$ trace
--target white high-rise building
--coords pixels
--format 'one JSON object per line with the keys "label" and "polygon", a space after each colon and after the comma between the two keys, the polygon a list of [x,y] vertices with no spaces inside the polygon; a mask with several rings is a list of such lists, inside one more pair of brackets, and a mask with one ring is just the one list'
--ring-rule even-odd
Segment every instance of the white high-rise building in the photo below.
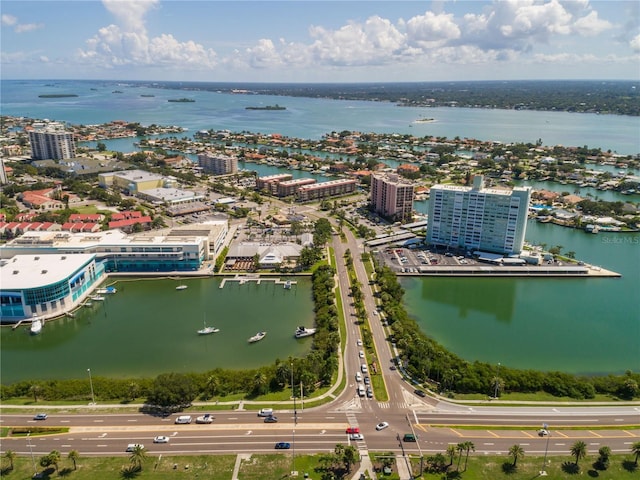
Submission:
{"label": "white high-rise building", "polygon": [[490,188],[485,188],[483,176],[474,176],[472,187],[449,185],[434,185],[430,190],[427,233],[427,244],[503,254],[519,254],[523,249],[528,211],[532,187],[516,187],[511,190]]}
{"label": "white high-rise building", "polygon": [[198,165],[203,168],[204,171],[215,175],[221,175],[237,173],[238,169],[238,162],[237,157],[233,156],[213,154],[209,153],[198,154]]}
{"label": "white high-rise building", "polygon": [[73,133],[66,131],[64,125],[60,123],[35,123],[32,130],[28,131],[32,154],[32,159],[37,160],[53,159],[58,160],[76,158],[76,150],[73,135]]}

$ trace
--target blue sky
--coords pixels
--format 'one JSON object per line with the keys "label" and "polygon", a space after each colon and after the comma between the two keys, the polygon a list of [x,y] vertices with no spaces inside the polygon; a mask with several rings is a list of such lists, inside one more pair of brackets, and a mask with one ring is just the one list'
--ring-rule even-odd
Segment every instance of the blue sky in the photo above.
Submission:
{"label": "blue sky", "polygon": [[73,0],[1,0],[0,66],[2,79],[88,79],[271,82],[367,82],[540,79],[640,79],[640,1],[537,0],[453,1],[291,1]]}

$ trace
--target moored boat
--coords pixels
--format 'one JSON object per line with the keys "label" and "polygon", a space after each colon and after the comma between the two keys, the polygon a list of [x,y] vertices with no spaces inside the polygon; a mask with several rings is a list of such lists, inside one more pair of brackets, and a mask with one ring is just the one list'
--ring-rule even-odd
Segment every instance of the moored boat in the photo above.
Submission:
{"label": "moored boat", "polygon": [[198,334],[201,335],[206,335],[219,332],[220,330],[217,328],[209,326],[205,326],[204,328],[197,331]]}
{"label": "moored boat", "polygon": [[36,335],[42,332],[43,323],[42,320],[34,316],[33,320],[32,320],[30,328],[30,332],[32,335]]}
{"label": "moored boat", "polygon": [[184,285],[180,285],[176,287],[176,290],[184,290],[188,288],[188,286],[183,284]]}
{"label": "moored boat", "polygon": [[266,335],[266,331],[261,331],[263,332],[259,332],[255,335],[249,338],[248,341],[250,343],[254,343],[259,341],[263,339]]}
{"label": "moored boat", "polygon": [[310,336],[316,333],[316,329],[314,328],[307,328],[303,326],[298,326],[295,333],[295,338],[303,338],[309,336]]}

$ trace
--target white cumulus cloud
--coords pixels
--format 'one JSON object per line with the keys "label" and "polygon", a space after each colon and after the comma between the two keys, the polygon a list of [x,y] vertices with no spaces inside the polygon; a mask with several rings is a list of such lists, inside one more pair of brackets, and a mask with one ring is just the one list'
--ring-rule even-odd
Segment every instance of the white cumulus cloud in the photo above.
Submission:
{"label": "white cumulus cloud", "polygon": [[443,45],[452,40],[457,39],[462,35],[459,27],[456,23],[452,14],[435,14],[431,12],[427,12],[423,15],[416,16],[407,21],[406,26],[408,44],[417,45],[422,47],[431,48]]}
{"label": "white cumulus cloud", "polygon": [[605,20],[599,19],[597,11],[591,11],[589,14],[576,20],[573,26],[574,30],[581,35],[586,36],[590,36],[597,35],[613,27],[611,23]]}
{"label": "white cumulus cloud", "polygon": [[640,33],[633,38],[631,40],[629,43],[630,46],[634,52],[640,52]]}

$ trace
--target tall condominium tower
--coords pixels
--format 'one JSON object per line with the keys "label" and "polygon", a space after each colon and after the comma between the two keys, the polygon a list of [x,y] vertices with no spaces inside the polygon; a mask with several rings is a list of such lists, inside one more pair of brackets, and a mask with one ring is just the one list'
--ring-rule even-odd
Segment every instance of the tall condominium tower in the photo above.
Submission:
{"label": "tall condominium tower", "polygon": [[519,254],[523,249],[531,187],[516,187],[511,190],[484,188],[484,178],[479,175],[473,178],[473,187],[468,187],[449,185],[435,185],[431,187],[429,204],[427,234],[427,243],[435,245],[504,254]]}
{"label": "tall condominium tower", "polygon": [[32,154],[32,159],[36,160],[53,159],[58,160],[76,158],[76,152],[75,145],[72,133],[65,131],[64,125],[57,123],[35,123],[32,130],[28,131]]}
{"label": "tall condominium tower", "polygon": [[371,180],[371,203],[375,212],[386,218],[405,222],[410,221],[412,217],[414,193],[414,186],[396,174],[373,174]]}
{"label": "tall condominium tower", "polygon": [[237,173],[238,167],[237,157],[224,155],[216,155],[208,153],[201,154],[198,154],[198,163],[200,167],[202,167],[204,171],[216,175],[221,175]]}

